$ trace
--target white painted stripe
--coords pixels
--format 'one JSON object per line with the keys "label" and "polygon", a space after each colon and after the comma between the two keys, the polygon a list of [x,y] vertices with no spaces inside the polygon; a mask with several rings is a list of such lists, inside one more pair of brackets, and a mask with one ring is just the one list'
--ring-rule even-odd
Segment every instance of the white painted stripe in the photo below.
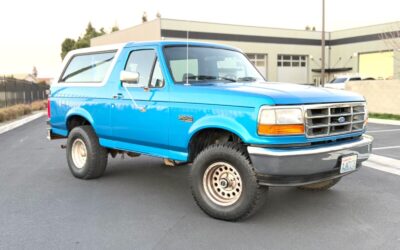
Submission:
{"label": "white painted stripe", "polygon": [[389,132],[393,132],[400,131],[400,129],[389,129],[387,130],[377,130],[367,131],[367,133],[380,133]]}
{"label": "white painted stripe", "polygon": [[392,158],[371,154],[368,161],[365,161],[363,164],[364,166],[378,170],[397,175],[400,175],[400,160],[397,160]]}
{"label": "white painted stripe", "polygon": [[0,127],[0,134],[2,134],[6,132],[21,126],[42,116],[46,114],[46,112],[41,112],[43,111],[36,113],[22,119],[17,120],[8,124],[4,125]]}
{"label": "white painted stripe", "polygon": [[400,146],[389,146],[385,147],[381,147],[373,148],[373,150],[378,150],[393,149],[400,148]]}
{"label": "white painted stripe", "polygon": [[379,119],[375,118],[368,118],[368,123],[386,124],[389,125],[400,125],[400,121],[396,120]]}

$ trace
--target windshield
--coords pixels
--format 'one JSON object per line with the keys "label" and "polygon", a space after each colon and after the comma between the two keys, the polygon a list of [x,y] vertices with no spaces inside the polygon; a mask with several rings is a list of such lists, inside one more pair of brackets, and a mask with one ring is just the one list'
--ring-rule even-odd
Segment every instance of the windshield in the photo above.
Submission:
{"label": "windshield", "polygon": [[345,82],[347,78],[334,78],[333,81],[332,79],[330,83],[344,83]]}
{"label": "windshield", "polygon": [[175,46],[173,47],[166,47],[164,51],[168,66],[174,79],[175,83],[199,83],[212,81],[233,82],[246,82],[265,81],[261,75],[244,55],[239,52],[231,50],[207,47],[183,46]]}

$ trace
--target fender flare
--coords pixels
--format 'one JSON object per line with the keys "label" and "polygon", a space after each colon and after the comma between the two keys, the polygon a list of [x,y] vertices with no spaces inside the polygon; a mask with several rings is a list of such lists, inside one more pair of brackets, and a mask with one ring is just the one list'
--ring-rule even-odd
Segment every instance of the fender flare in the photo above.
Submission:
{"label": "fender flare", "polygon": [[68,111],[65,117],[66,117],[65,122],[65,123],[67,127],[67,123],[70,118],[70,117],[75,116],[79,116],[87,120],[93,127],[95,126],[94,121],[92,117],[88,111],[80,107],[75,107],[77,108],[73,108]]}
{"label": "fender flare", "polygon": [[241,124],[235,120],[229,117],[211,116],[207,116],[200,119],[193,124],[190,128],[188,132],[188,140],[186,143],[187,147],[195,134],[196,134],[200,131],[207,129],[222,129],[230,132],[238,136],[243,142],[247,142],[251,137],[249,131]]}

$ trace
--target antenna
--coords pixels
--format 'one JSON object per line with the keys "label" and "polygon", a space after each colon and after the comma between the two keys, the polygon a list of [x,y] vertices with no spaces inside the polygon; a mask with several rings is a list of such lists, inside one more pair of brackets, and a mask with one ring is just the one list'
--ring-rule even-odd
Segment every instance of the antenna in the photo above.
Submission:
{"label": "antenna", "polygon": [[185,85],[190,85],[188,81],[189,77],[189,71],[188,73],[189,69],[188,61],[189,53],[189,43],[188,45],[189,39],[189,32],[187,29],[186,44],[186,81]]}

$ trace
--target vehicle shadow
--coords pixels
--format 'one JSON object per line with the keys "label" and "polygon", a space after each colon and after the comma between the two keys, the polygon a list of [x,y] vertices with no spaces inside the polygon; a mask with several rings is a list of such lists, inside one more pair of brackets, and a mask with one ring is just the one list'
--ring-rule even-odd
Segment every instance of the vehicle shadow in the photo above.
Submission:
{"label": "vehicle shadow", "polygon": [[[145,196],[169,197],[169,199],[164,199],[160,198],[163,202],[160,207],[166,204],[169,208],[173,207],[173,209],[191,214],[202,214],[200,209],[192,209],[197,206],[191,196],[189,174],[190,170],[190,166],[185,165],[172,167],[165,166],[162,160],[155,158],[143,156],[133,159],[110,159],[105,175],[101,178],[103,182],[117,182],[125,188],[134,191],[138,194],[138,190],[140,190],[140,196],[147,197]],[[294,187],[271,187],[267,195],[266,202],[254,215],[245,221],[255,224],[281,222],[286,219],[303,221],[310,217],[321,216],[329,216],[330,213],[337,214],[341,211],[346,212],[346,204],[349,200],[346,196],[347,191],[340,187],[340,181],[338,185],[329,190],[320,192],[299,190]]]}

